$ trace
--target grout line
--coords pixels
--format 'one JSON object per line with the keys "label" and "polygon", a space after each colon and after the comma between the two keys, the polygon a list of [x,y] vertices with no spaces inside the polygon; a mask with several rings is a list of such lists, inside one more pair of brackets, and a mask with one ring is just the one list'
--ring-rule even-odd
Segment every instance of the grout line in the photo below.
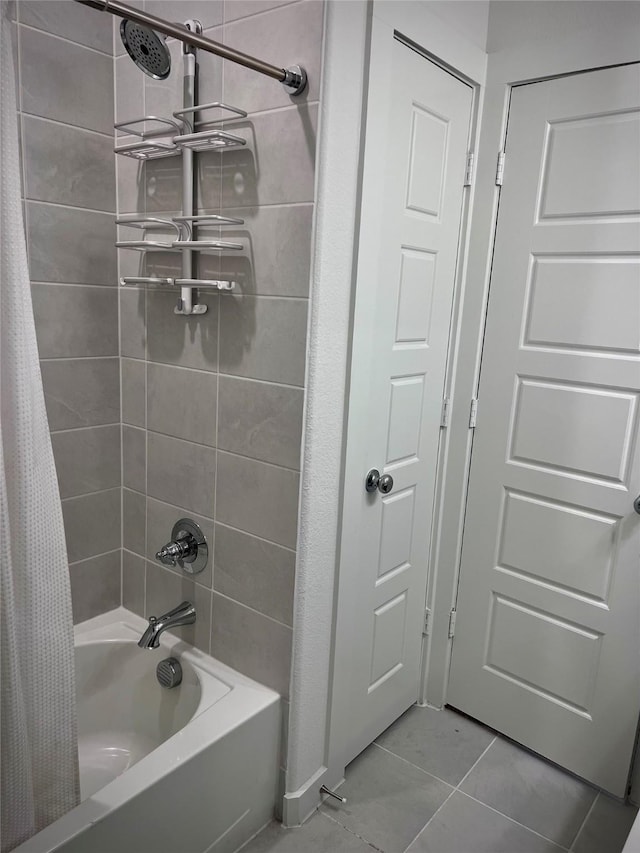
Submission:
{"label": "grout line", "polygon": [[108,59],[112,58],[111,54],[80,42],[75,41],[71,39],[28,24],[21,21],[19,21],[20,26],[27,30],[36,32],[44,36],[53,38],[68,44],[72,44],[77,47],[85,49]]}
{"label": "grout line", "polygon": [[285,623],[261,611],[257,610],[244,602],[223,593],[218,590],[214,590],[212,586],[211,592],[242,607],[243,607],[262,617],[283,627],[292,632],[293,630],[292,626]]}
{"label": "grout line", "polygon": [[213,25],[205,30],[204,34],[206,34],[207,30],[212,30],[224,26],[226,27],[241,23],[246,20],[251,19],[271,13],[300,2],[300,0],[290,0],[290,2],[284,3],[278,6],[264,10],[260,10],[256,12],[230,20],[226,20],[224,16],[224,10],[226,7],[226,2],[223,7],[223,24]]}
{"label": "grout line", "polygon": [[30,204],[45,205],[56,208],[62,208],[79,212],[86,213],[88,212],[112,218],[115,223],[116,211],[114,210],[108,210],[77,206],[56,202],[32,198],[25,198]]}
{"label": "grout line", "polygon": [[80,560],[74,561],[69,563],[70,566],[75,566],[81,563],[101,557],[116,553],[122,549],[116,548],[98,554],[92,555],[89,557],[83,558]]}
{"label": "grout line", "polygon": [[79,361],[92,361],[119,360],[117,353],[116,355],[106,356],[69,356],[40,358],[40,363]]}
{"label": "grout line", "polygon": [[405,758],[380,745],[374,740],[371,745],[375,746],[395,758],[398,759],[424,774],[433,778],[452,789],[452,792],[458,789],[433,773],[422,768]]}
{"label": "grout line", "polygon": [[320,808],[316,812],[341,828],[341,829],[354,836],[369,846],[374,850],[379,851],[379,853],[385,853],[382,849],[376,846],[375,844],[342,823]]}
{"label": "grout line", "polygon": [[569,846],[569,850],[572,851],[577,840],[585,826],[591,815],[591,814],[595,807],[597,801],[601,795],[601,791],[598,791],[585,817],[577,831],[575,836]]}
{"label": "grout line", "polygon": [[66,282],[46,281],[34,279],[30,281],[32,285],[37,285],[51,287],[83,287],[101,290],[107,292],[118,293],[118,285],[93,284],[89,284],[81,282]]}
{"label": "grout line", "polygon": [[74,500],[79,500],[84,498],[115,491],[122,488],[120,486],[110,486],[108,487],[89,492],[75,495],[71,495],[60,499],[62,503],[68,502]]}
{"label": "grout line", "polygon": [[564,847],[557,842],[543,835],[539,832],[507,815],[495,808],[481,801],[462,790],[457,790],[457,792],[482,806],[487,809],[499,815],[525,830],[554,845],[555,848],[562,851],[568,851],[568,848]]}
{"label": "grout line", "polygon": [[242,534],[249,536],[258,540],[277,547],[296,555],[296,549],[281,544],[274,541],[234,526],[226,522],[222,522],[214,519],[215,523],[216,524]]}
{"label": "grout line", "polygon": [[112,423],[91,425],[72,428],[55,429],[51,429],[49,434],[53,435],[69,433],[74,433],[89,430],[113,428],[122,426],[120,422],[114,422]]}
{"label": "grout line", "polygon": [[421,834],[426,831],[427,828],[434,819],[439,812],[449,800],[457,791],[457,789],[453,789],[430,818],[427,822],[412,840],[409,845],[405,848],[405,853],[414,843]]}
{"label": "grout line", "polygon": [[92,128],[88,128],[81,125],[70,124],[70,123],[62,120],[40,115],[36,113],[25,112],[24,116],[40,121],[65,127],[75,131],[97,135],[106,139],[113,145],[113,134],[102,131],[98,131]]}
{"label": "grout line", "polygon": [[456,790],[460,790],[460,787],[468,777],[484,756],[497,740],[497,734],[491,742],[482,753],[472,766],[463,777],[460,781],[456,787]]}

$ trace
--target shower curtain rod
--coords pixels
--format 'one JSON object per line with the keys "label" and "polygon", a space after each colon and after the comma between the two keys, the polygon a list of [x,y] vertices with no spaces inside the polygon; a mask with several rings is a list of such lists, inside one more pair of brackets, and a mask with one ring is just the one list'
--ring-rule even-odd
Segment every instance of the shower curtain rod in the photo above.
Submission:
{"label": "shower curtain rod", "polygon": [[112,14],[138,23],[188,44],[236,63],[281,82],[292,96],[301,94],[307,86],[307,76],[305,70],[298,65],[285,68],[275,66],[219,43],[186,29],[180,24],[172,23],[129,6],[117,0],[77,0],[75,1],[100,11],[106,11]]}

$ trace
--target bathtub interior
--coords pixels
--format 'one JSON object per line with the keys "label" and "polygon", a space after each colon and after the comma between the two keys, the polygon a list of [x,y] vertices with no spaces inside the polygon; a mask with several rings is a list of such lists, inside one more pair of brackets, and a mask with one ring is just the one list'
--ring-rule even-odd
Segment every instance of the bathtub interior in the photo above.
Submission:
{"label": "bathtub interior", "polygon": [[[201,681],[194,667],[182,657],[181,662],[183,677],[180,685],[170,689],[162,687],[156,679],[155,670],[157,663],[167,656],[167,649],[141,650],[134,641],[120,640],[107,642],[86,642],[76,646],[76,683],[78,719],[78,740],[81,794],[82,801],[93,795],[182,729],[197,713],[203,694]],[[228,686],[218,682],[217,699],[230,691]]]}

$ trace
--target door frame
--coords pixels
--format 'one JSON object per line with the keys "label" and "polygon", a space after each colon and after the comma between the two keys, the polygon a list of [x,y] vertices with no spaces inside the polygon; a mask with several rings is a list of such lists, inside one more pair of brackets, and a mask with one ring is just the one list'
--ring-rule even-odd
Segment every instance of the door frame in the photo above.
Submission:
{"label": "door frame", "polygon": [[[441,478],[440,523],[433,586],[428,604],[432,611],[432,630],[426,658],[421,704],[442,708],[447,702],[447,688],[453,640],[448,636],[449,615],[456,602],[459,578],[467,494],[474,432],[469,427],[469,405],[477,393],[487,312],[500,189],[496,184],[497,154],[504,149],[512,88],[516,86],[640,60],[640,25],[629,21],[627,26],[616,19],[598,28],[597,40],[582,33],[555,35],[534,44],[515,45],[489,55],[479,142],[472,215],[473,227],[469,247],[465,299],[459,325],[447,452]],[[478,401],[478,417],[483,417],[482,403]]]}
{"label": "door frame", "polygon": [[[391,76],[389,70],[394,38],[472,88],[472,105],[468,147],[477,159],[478,132],[484,75],[484,63],[474,51],[461,50],[458,39],[456,58],[463,67],[453,66],[442,54],[436,55],[429,48],[428,22],[419,8],[416,15],[409,4],[375,4],[372,19],[370,47],[370,80],[376,80],[376,75]],[[341,522],[332,665],[332,690],[330,700],[328,770],[323,783],[336,785],[343,778],[345,765],[351,757],[345,752],[349,722],[348,694],[349,672],[348,655],[344,651],[350,647],[353,628],[349,604],[349,547],[350,519],[356,503],[344,489],[341,495]],[[463,300],[467,267],[470,233],[470,224],[474,186],[473,182],[463,198],[445,381],[445,396],[452,393],[452,368],[455,363],[456,329]],[[356,260],[361,251],[356,278],[354,311],[358,319],[358,326],[354,325],[350,350],[352,358],[366,349],[370,332],[370,323],[373,301],[366,290],[366,237],[372,227],[371,219],[363,221],[355,246]],[[343,483],[354,484],[363,472],[351,469],[348,451],[349,435],[361,434],[364,414],[355,395],[348,395],[348,418]],[[437,552],[438,502],[448,430],[442,430],[438,450],[438,469],[432,525],[433,533],[429,557],[429,587],[434,572],[432,559]],[[368,126],[366,143],[371,157],[386,143],[386,136],[372,138]],[[416,684],[416,695],[420,697],[422,682]],[[426,645],[423,637],[422,656],[424,662]],[[425,588],[425,603],[429,591]]]}

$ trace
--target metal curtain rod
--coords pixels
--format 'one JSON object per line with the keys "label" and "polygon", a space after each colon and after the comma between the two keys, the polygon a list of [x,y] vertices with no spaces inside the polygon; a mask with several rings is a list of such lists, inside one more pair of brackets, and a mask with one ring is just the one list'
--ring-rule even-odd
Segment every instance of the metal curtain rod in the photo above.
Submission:
{"label": "metal curtain rod", "polygon": [[275,66],[193,32],[178,24],[170,22],[134,8],[116,0],[77,0],[75,1],[100,11],[106,11],[116,16],[136,22],[180,41],[239,64],[277,80],[283,84],[292,95],[302,94],[307,84],[307,76],[305,70],[299,66],[284,68]]}

